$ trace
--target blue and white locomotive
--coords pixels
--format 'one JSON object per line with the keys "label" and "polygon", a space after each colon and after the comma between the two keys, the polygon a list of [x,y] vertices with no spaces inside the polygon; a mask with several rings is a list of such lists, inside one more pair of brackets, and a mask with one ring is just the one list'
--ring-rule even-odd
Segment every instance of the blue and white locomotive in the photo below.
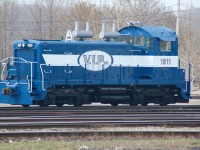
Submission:
{"label": "blue and white locomotive", "polygon": [[66,40],[22,40],[14,42],[14,56],[1,61],[1,76],[0,87],[1,91],[0,96],[0,103],[4,103],[23,106],[36,105],[44,106],[53,105],[62,106],[66,104],[77,106],[94,103],[106,103],[116,107],[119,104],[127,104],[134,106],[140,104],[145,107],[148,103],[164,105],[176,103],[188,103],[190,96],[190,76],[186,80],[186,69],[181,69],[180,65],[180,61],[178,57],[178,38],[175,32],[168,28],[156,26],[138,26],[130,25],[121,29],[117,32],[106,32],[104,27],[99,36],[105,40],[101,41],[96,41],[84,40],[92,36],[92,32],[88,30],[88,25],[86,31],[80,31],[77,23],[76,29],[73,33],[69,32]]}

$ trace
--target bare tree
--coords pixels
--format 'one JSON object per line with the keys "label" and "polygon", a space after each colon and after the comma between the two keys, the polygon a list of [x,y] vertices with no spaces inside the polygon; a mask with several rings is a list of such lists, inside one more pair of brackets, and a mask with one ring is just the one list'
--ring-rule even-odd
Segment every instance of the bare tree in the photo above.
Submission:
{"label": "bare tree", "polygon": [[70,27],[74,28],[74,22],[76,21],[80,21],[82,22],[81,27],[83,30],[85,27],[85,23],[86,21],[90,21],[92,26],[92,30],[94,33],[95,39],[99,38],[98,37],[98,33],[100,32],[101,24],[103,16],[103,12],[102,12],[100,7],[102,7],[101,5],[97,6],[94,4],[89,3],[85,2],[80,2],[82,3],[75,3],[71,8],[69,11],[67,18],[68,22],[71,24]]}
{"label": "bare tree", "polygon": [[145,25],[149,24],[154,25],[163,25],[175,28],[175,16],[170,9],[164,6],[160,1],[156,0],[115,0],[113,3],[112,8],[110,13],[111,17],[115,18],[115,20],[117,20],[119,26],[123,26],[126,25],[127,21],[139,21],[141,25]]}
{"label": "bare tree", "polygon": [[200,53],[199,51],[200,47],[199,43],[200,39],[199,24],[195,21],[197,21],[198,15],[194,15],[194,14],[200,12],[195,10],[193,11],[192,11],[185,13],[182,14],[181,23],[180,22],[181,27],[179,39],[179,50],[180,58],[188,62],[191,62],[193,65],[194,72],[195,78],[197,82],[200,82],[200,77],[199,79],[200,73],[200,61],[199,56],[200,58]]}
{"label": "bare tree", "polygon": [[16,16],[17,8],[16,3],[12,0],[1,0],[0,3],[0,32],[1,36],[0,41],[1,49],[1,58],[4,58],[11,55],[12,54],[11,45],[13,36],[14,28],[15,24],[14,24]]}
{"label": "bare tree", "polygon": [[42,12],[43,8],[40,2],[42,2],[37,0],[36,1],[35,3],[31,5],[30,10],[31,14],[33,17],[33,18],[35,25],[33,28],[35,28],[33,29],[37,31],[35,32],[32,33],[32,34],[34,38],[38,39],[42,39],[43,38],[43,34],[42,19],[43,19],[42,16]]}
{"label": "bare tree", "polygon": [[58,34],[63,32],[64,31],[60,32],[57,31],[61,28],[62,31],[62,29],[60,25],[63,24],[64,21],[63,14],[66,13],[67,7],[69,5],[67,5],[70,1],[67,2],[63,0],[36,0],[35,3],[30,6],[30,11],[33,17],[33,21],[34,23],[33,27],[35,31],[31,34],[32,37],[41,39],[43,38],[54,39],[58,38]]}
{"label": "bare tree", "polygon": [[[63,33],[68,29],[74,30],[74,21],[82,21],[82,29],[86,27],[84,22],[90,21],[92,26],[91,26],[94,33],[94,38],[98,40],[98,35],[101,29],[101,24],[102,20],[107,21],[108,23],[108,31],[110,27],[111,29],[111,24],[113,21],[117,22],[119,28],[126,25],[128,20],[133,20],[137,21],[138,20],[143,24],[162,24],[160,23],[167,24],[172,26],[175,24],[175,20],[174,16],[165,9],[163,5],[156,0],[115,0],[112,5],[103,2],[101,3],[95,4],[85,1],[76,0],[76,1],[53,0],[52,0],[36,0],[34,5],[30,7],[31,13],[33,17],[34,23],[34,31],[31,37],[40,38],[48,38],[52,39],[54,38],[58,38],[60,34],[64,36]],[[162,17],[162,21],[158,21],[161,19]]]}

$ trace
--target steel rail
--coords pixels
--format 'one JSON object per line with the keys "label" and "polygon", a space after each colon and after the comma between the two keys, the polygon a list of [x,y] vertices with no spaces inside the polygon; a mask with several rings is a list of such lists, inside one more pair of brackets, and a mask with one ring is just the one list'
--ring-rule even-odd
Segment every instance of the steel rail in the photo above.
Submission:
{"label": "steel rail", "polygon": [[40,116],[27,116],[9,117],[0,117],[0,121],[7,121],[12,120],[10,121],[21,120],[19,121],[26,120],[64,120],[81,120],[94,119],[92,120],[99,119],[144,119],[148,120],[153,118],[156,119],[177,119],[177,120],[182,119],[191,119],[195,118],[200,120],[200,113],[196,113],[188,114],[187,113],[183,114],[177,113],[179,114],[170,113],[148,114],[144,113],[138,114],[118,114],[112,113],[114,114],[66,114],[50,116],[51,115],[45,116],[46,115]]}
{"label": "steel rail", "polygon": [[161,106],[157,105],[139,106],[127,106],[129,105],[119,106],[113,107],[109,105],[105,106],[104,105],[98,106],[92,106],[94,105],[89,106],[75,107],[71,106],[55,107],[57,106],[42,107],[42,108],[37,106],[33,106],[26,108],[24,108],[19,105],[20,106],[6,107],[0,107],[0,111],[3,110],[42,110],[61,110],[86,110],[105,109],[130,109],[143,110],[156,109],[160,110],[167,109],[167,110],[172,109],[176,110],[177,109],[200,109],[200,105],[177,105]]}
{"label": "steel rail", "polygon": [[8,112],[9,113],[11,111],[24,111],[28,112],[33,111],[45,111],[52,112],[57,111],[78,112],[86,112],[97,111],[101,112],[105,111],[108,112],[112,111],[129,112],[158,112],[156,111],[164,112],[168,111],[179,112],[187,112],[191,111],[200,112],[200,106],[169,106],[165,107],[157,106],[149,106],[145,107],[137,106],[139,107],[133,106],[135,107],[125,106],[119,106],[115,107],[107,106],[95,106],[71,107],[67,106],[61,107],[56,107],[53,106],[49,107],[32,107],[28,108],[16,107],[0,107],[0,113]]}
{"label": "steel rail", "polygon": [[85,117],[97,116],[95,117],[105,116],[107,117],[116,115],[119,116],[140,116],[150,116],[148,115],[154,116],[158,115],[169,116],[181,116],[179,117],[186,116],[196,116],[196,117],[200,116],[200,112],[193,112],[195,111],[187,112],[172,112],[174,111],[168,112],[122,112],[118,111],[108,112],[104,111],[104,112],[95,111],[89,112],[77,112],[59,111],[50,112],[46,111],[40,111],[32,112],[34,111],[21,112],[17,111],[14,111],[10,112],[0,112],[0,120],[7,118],[18,117],[33,117],[42,117],[56,117],[73,117],[78,116]]}

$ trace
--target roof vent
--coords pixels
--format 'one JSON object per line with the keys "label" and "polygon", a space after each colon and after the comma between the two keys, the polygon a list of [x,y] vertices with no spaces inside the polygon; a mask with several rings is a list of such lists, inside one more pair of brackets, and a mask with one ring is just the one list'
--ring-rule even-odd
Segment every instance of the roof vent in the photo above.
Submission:
{"label": "roof vent", "polygon": [[93,33],[94,32],[90,31],[90,22],[86,22],[86,30],[85,31],[80,29],[80,26],[78,21],[76,21],[75,26],[75,32],[74,30],[72,34],[74,38],[80,38],[78,39],[83,40],[85,38],[92,38],[93,37]]}
{"label": "roof vent", "polygon": [[136,21],[129,21],[127,22],[128,26],[134,26],[140,23],[139,21],[135,22]]}
{"label": "roof vent", "polygon": [[107,40],[108,41],[112,38],[118,38],[120,34],[118,34],[120,33],[116,31],[116,24],[114,21],[113,24],[112,31],[108,32],[106,32],[106,22],[102,22],[102,30],[99,35],[100,38],[103,39]]}
{"label": "roof vent", "polygon": [[70,30],[68,30],[66,34],[65,41],[65,42],[69,41],[73,41],[73,39],[72,34]]}

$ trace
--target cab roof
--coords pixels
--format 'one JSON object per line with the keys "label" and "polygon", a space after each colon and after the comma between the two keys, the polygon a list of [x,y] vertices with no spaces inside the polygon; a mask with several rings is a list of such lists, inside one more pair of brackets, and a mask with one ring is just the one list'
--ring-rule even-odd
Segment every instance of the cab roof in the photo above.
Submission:
{"label": "cab roof", "polygon": [[129,26],[125,27],[119,30],[120,35],[121,34],[125,34],[138,35],[133,32],[140,33],[139,35],[141,35],[141,33],[146,34],[148,34],[153,37],[156,37],[162,40],[167,41],[175,41],[177,37],[176,32],[166,27],[158,26],[140,26],[142,27],[136,26]]}

